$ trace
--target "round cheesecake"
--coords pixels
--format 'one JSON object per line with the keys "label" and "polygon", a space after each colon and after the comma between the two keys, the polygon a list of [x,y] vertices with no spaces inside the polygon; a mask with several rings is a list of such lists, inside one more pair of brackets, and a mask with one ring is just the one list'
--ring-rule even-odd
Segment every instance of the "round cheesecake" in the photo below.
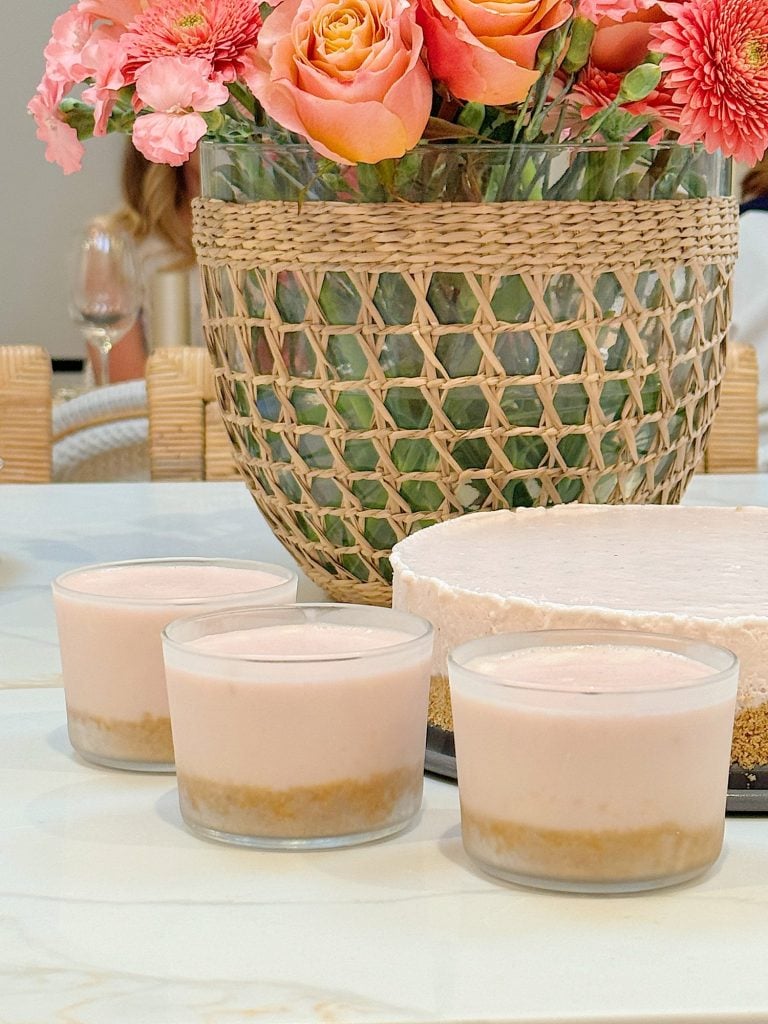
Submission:
{"label": "round cheesecake", "polygon": [[714,508],[644,505],[566,505],[549,508],[521,509],[469,514],[426,529],[398,543],[392,552],[393,606],[429,618],[435,629],[429,719],[432,726],[451,732],[452,720],[446,666],[446,653],[458,644],[483,635],[527,630],[593,628],[653,631],[705,640],[733,650],[740,659],[740,678],[732,757],[745,769],[768,763],[768,508]]}

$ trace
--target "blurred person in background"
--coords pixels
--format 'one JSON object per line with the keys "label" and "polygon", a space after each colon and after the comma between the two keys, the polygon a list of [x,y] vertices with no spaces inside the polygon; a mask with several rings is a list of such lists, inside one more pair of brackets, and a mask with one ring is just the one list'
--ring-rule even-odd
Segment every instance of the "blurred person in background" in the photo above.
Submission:
{"label": "blurred person in background", "polygon": [[199,154],[196,150],[180,168],[150,162],[127,140],[121,173],[123,204],[109,219],[115,225],[130,233],[135,241],[143,284],[143,301],[141,313],[135,325],[114,347],[110,355],[110,382],[143,377],[147,355],[162,341],[152,336],[154,283],[159,273],[178,272],[187,275],[189,311],[189,344],[203,345],[200,288],[192,240],[191,199],[199,194]]}

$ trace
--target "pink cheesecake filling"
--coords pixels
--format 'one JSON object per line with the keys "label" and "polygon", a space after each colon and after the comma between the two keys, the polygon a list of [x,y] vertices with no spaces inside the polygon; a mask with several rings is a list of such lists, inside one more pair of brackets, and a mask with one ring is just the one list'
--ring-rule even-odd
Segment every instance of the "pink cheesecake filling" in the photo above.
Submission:
{"label": "pink cheesecake filling", "polygon": [[184,647],[166,652],[166,672],[172,712],[177,772],[206,779],[284,789],[395,771],[423,760],[425,712],[429,677],[429,657],[423,650],[412,650],[412,635],[398,630],[324,622],[309,622],[298,625],[274,625],[210,635],[185,643]]}
{"label": "pink cheesecake filling", "polygon": [[[319,657],[346,657],[408,642],[412,636],[402,631],[340,624],[318,622],[298,625],[288,624],[211,634],[189,642],[189,649],[206,654],[234,657],[275,657],[292,660]],[[301,668],[297,674],[300,678],[307,671]]]}
{"label": "pink cheesecake filling", "polygon": [[470,659],[465,668],[484,675],[467,683],[452,679],[451,693],[462,804],[479,814],[550,829],[637,829],[669,821],[696,828],[722,817],[734,702],[695,684],[716,675],[710,667],[690,658],[655,648],[613,645],[527,648]]}
{"label": "pink cheesecake filling", "polygon": [[685,685],[689,682],[712,674],[712,669],[702,663],[669,651],[651,648],[617,645],[584,645],[525,648],[489,656],[476,657],[467,663],[467,668],[515,685],[579,692],[622,692],[644,690],[651,691]]}
{"label": "pink cheesecake filling", "polygon": [[285,602],[296,597],[289,579],[261,568],[215,562],[160,561],[91,567],[65,575],[53,588],[68,709],[78,715],[79,728],[85,729],[89,722],[99,734],[100,753],[105,753],[109,729],[133,728],[142,721],[146,731],[156,731],[162,726],[170,737],[161,638],[163,627],[181,616],[215,610],[228,604]]}
{"label": "pink cheesecake filling", "polygon": [[627,629],[663,633],[708,641],[734,651],[740,660],[738,709],[752,708],[768,700],[768,510],[764,508],[691,508],[678,506],[569,504],[555,507],[481,512],[456,518],[411,535],[396,545],[392,554],[394,607],[427,617],[435,627],[433,666],[434,692],[430,720],[444,728],[451,729],[450,708],[445,687],[447,651],[461,643],[493,633],[548,629]]}
{"label": "pink cheesecake filling", "polygon": [[285,578],[260,570],[223,565],[157,564],[145,563],[138,565],[111,566],[107,568],[89,569],[68,576],[65,583],[67,589],[88,595],[129,600],[152,601],[212,598],[257,591],[283,583]]}
{"label": "pink cheesecake filling", "polygon": [[703,870],[716,859],[721,847],[737,669],[725,652],[719,671],[693,657],[651,646],[651,641],[628,644],[603,642],[514,647],[511,639],[506,649],[455,653],[450,669],[463,839],[466,850],[492,873],[547,885],[624,885],[687,878]]}

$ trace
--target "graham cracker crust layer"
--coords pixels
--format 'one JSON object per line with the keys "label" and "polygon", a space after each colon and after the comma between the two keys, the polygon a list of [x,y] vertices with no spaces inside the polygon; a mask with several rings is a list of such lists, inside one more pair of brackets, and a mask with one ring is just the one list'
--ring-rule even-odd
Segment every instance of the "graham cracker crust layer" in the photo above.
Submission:
{"label": "graham cracker crust layer", "polygon": [[753,769],[762,765],[768,764],[768,701],[756,707],[742,709],[737,715],[735,720],[732,750],[732,762],[746,769]]}
{"label": "graham cracker crust layer", "polygon": [[271,838],[313,838],[359,834],[376,830],[413,815],[420,806],[424,764],[420,763],[390,772],[375,774],[365,779],[350,778],[314,786],[300,786],[282,790],[243,784],[228,784],[184,773],[177,775],[179,797],[185,818],[205,828],[237,835]]}
{"label": "graham cracker crust layer", "polygon": [[[756,707],[743,709],[735,717],[731,755],[731,762],[745,769],[751,769],[768,764],[768,701]],[[448,732],[453,732],[453,722],[448,677],[442,674],[431,676],[428,715],[428,723]]]}
{"label": "graham cracker crust layer", "polygon": [[654,827],[623,830],[565,830],[541,828],[475,814],[462,805],[461,814],[463,841],[468,851],[482,861],[517,874],[572,881],[605,883],[676,876],[706,868],[718,858],[722,844],[724,821],[719,821],[706,829],[687,829],[667,821]]}
{"label": "graham cracker crust layer", "polygon": [[428,722],[447,732],[453,732],[453,721],[448,676],[441,674],[431,676],[430,685],[428,711]]}
{"label": "graham cracker crust layer", "polygon": [[86,714],[67,707],[67,716],[69,737],[74,748],[82,753],[114,760],[164,764],[172,764],[174,760],[170,718],[146,714],[134,722]]}

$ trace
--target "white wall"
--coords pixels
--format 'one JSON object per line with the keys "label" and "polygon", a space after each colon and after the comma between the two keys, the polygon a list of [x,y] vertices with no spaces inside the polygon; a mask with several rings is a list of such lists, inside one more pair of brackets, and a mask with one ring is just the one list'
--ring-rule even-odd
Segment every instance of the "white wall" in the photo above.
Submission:
{"label": "white wall", "polygon": [[114,136],[88,141],[82,172],[67,176],[44,159],[44,145],[35,138],[35,125],[25,108],[42,74],[44,49],[54,18],[68,8],[70,0],[0,0],[3,19],[0,34],[0,66],[3,70],[2,128],[0,135],[0,229],[2,260],[0,267],[0,344],[40,343],[54,356],[83,357],[83,342],[69,321],[67,308],[66,260],[76,230],[89,216],[115,208],[119,200],[119,166],[124,137]]}
{"label": "white wall", "polygon": [[2,259],[0,266],[0,344],[41,344],[55,357],[83,357],[83,341],[69,322],[67,308],[66,264],[68,251],[78,227],[91,215],[113,209],[119,201],[119,165],[124,139],[120,135],[88,141],[82,172],[67,176],[45,160],[43,143],[36,139],[34,122],[25,109],[43,72],[43,55],[54,18],[69,7],[71,0],[0,0],[3,18],[0,34],[0,65],[3,79],[2,126],[0,133],[0,231]]}

